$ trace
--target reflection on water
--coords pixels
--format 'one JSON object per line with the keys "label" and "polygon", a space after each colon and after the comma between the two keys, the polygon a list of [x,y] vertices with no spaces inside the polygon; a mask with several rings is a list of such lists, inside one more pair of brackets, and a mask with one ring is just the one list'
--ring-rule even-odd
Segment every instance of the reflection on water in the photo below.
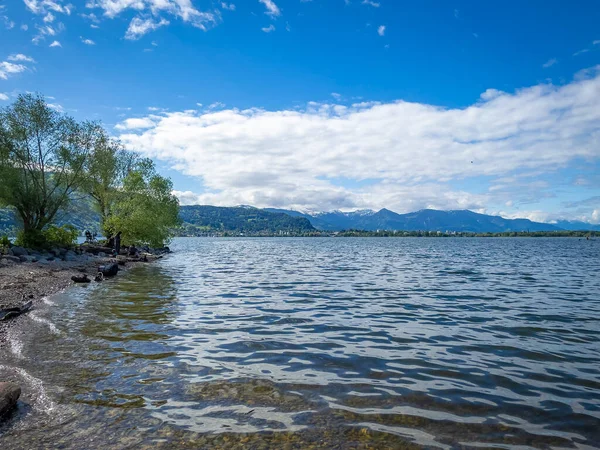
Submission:
{"label": "reflection on water", "polygon": [[20,409],[0,431],[1,449],[50,447],[79,448],[204,448],[411,448],[419,446],[445,448],[589,448],[600,444],[600,276],[600,242],[562,239],[187,239],[174,242],[176,253],[157,264],[136,268],[115,280],[73,289],[42,304],[22,322],[5,353],[0,354],[0,378],[13,378],[25,387]]}

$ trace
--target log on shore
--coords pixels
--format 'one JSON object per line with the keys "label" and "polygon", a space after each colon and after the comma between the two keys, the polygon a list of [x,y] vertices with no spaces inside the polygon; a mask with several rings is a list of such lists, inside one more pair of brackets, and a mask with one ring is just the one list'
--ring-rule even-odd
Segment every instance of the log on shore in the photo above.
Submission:
{"label": "log on shore", "polygon": [[19,307],[14,307],[0,310],[0,321],[11,319],[20,315],[28,311],[33,305],[32,300]]}

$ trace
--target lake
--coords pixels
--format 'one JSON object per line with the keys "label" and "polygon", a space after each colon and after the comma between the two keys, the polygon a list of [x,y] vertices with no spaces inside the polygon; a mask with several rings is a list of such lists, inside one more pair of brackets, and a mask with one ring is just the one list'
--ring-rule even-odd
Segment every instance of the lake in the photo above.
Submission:
{"label": "lake", "polygon": [[29,448],[422,448],[593,448],[600,445],[600,240],[561,238],[177,238],[171,246],[175,253],[154,264],[135,268],[111,281],[74,288],[48,299],[24,319],[0,354],[0,379],[11,373],[23,386],[29,399],[0,430],[0,449]]}

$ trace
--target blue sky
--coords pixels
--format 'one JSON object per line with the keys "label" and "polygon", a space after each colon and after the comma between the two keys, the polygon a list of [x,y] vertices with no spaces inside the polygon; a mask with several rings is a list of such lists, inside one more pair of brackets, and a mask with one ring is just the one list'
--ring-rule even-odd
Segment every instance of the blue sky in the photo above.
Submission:
{"label": "blue sky", "polygon": [[0,0],[0,105],[8,104],[19,92],[39,91],[57,108],[82,119],[98,119],[128,146],[155,159],[161,171],[172,178],[182,203],[245,204],[313,210],[381,208],[404,212],[422,208],[463,209],[543,220],[571,218],[600,222],[600,6],[597,1],[569,3],[562,1],[494,2],[319,0],[233,0],[226,2],[202,0]]}

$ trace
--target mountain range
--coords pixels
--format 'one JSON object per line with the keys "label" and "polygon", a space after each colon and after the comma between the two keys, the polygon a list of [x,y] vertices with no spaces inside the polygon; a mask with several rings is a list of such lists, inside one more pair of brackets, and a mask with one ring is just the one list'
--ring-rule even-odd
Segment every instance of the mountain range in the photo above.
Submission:
{"label": "mountain range", "polygon": [[[379,211],[365,210],[350,212],[337,211],[316,213],[307,213],[291,210],[272,208],[259,209],[251,206],[223,207],[193,205],[180,207],[180,215],[184,230],[193,235],[198,232],[229,232],[255,234],[309,234],[318,230],[331,232],[344,230],[385,231],[397,230],[410,231],[469,232],[475,233],[526,232],[571,230],[576,231],[600,231],[600,226],[579,221],[559,221],[555,223],[546,223],[534,222],[527,219],[510,219],[477,213],[467,210],[457,210],[445,211],[426,209],[401,215],[385,208]],[[75,225],[80,231],[100,229],[98,216],[89,204],[78,203],[59,218],[59,224],[68,223]],[[9,209],[0,209],[0,234],[13,234],[18,225],[13,211]]]}
{"label": "mountain range", "polygon": [[528,219],[510,219],[477,213],[467,210],[457,210],[445,211],[426,209],[404,214],[399,214],[384,208],[379,211],[365,210],[350,212],[337,211],[311,214],[290,210],[271,208],[266,208],[266,211],[288,214],[293,217],[303,217],[309,220],[315,228],[326,231],[337,231],[350,229],[372,231],[383,230],[462,232],[472,232],[476,233],[487,232],[537,231],[590,230],[600,231],[600,226],[582,222],[561,221],[554,224],[535,222]]}

